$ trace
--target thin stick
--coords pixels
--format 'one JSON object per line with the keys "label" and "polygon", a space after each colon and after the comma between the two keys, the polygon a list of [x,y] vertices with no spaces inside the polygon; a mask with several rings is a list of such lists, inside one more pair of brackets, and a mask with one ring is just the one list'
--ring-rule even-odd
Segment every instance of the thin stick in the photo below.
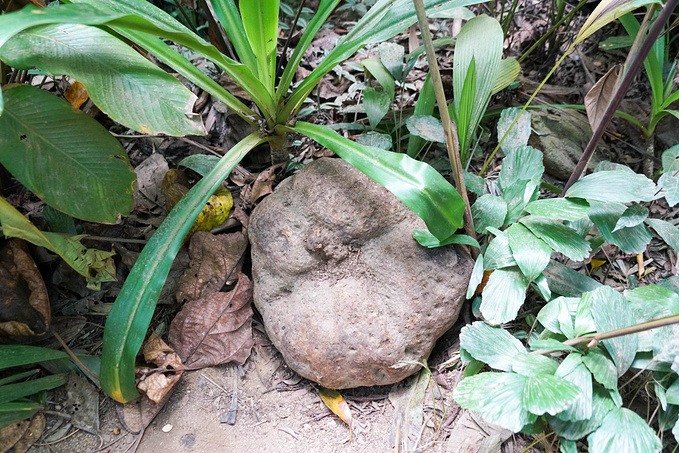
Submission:
{"label": "thin stick", "polygon": [[94,382],[99,382],[99,377],[94,373],[86,366],[82,362],[73,352],[64,341],[61,337],[56,331],[52,330],[51,332],[64,349],[65,351],[82,371],[86,373]]}

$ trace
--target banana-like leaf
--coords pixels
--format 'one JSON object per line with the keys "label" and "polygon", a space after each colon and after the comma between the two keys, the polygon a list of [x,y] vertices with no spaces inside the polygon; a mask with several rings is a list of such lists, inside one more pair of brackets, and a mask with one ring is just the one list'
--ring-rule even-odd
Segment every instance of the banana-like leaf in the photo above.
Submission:
{"label": "banana-like leaf", "polygon": [[499,64],[496,81],[491,94],[495,94],[504,89],[516,80],[521,71],[520,65],[516,59],[509,57],[511,58],[502,59]]}
{"label": "banana-like leaf", "polygon": [[453,235],[457,229],[463,227],[464,202],[455,189],[435,170],[425,163],[414,160],[406,155],[382,150],[378,148],[362,146],[339,135],[329,127],[302,122],[297,122],[293,130],[306,135],[337,154],[365,174],[389,190],[424,221],[433,235],[442,240]]}
{"label": "banana-like leaf", "polygon": [[274,91],[278,27],[279,5],[279,0],[249,0],[239,3],[243,26],[249,42],[257,62],[259,79],[263,81],[265,86],[273,97]]}
{"label": "banana-like leaf", "polygon": [[186,235],[192,226],[194,221],[209,198],[238,163],[251,149],[266,140],[257,133],[253,133],[234,146],[220,161],[211,172],[198,182],[175,206],[144,248],[121,290],[108,316],[104,333],[100,381],[103,390],[117,401],[126,402],[138,397],[134,378],[135,358],[143,341],[154,311],[158,297],[169,272],[170,267]]}
{"label": "banana-like leaf", "polygon": [[211,5],[217,18],[221,24],[242,63],[249,67],[253,74],[257,74],[257,62],[247,37],[239,11],[233,0],[210,0]]}
{"label": "banana-like leaf", "polygon": [[578,44],[609,23],[633,10],[642,6],[654,3],[658,4],[662,3],[658,0],[602,0],[597,6],[583,26],[577,36],[573,45]]}
{"label": "banana-like leaf", "polygon": [[26,85],[9,85],[3,88],[6,99],[6,111],[0,118],[0,162],[26,187],[51,206],[74,217],[93,222],[115,222],[119,216],[129,214],[133,201],[133,184],[136,178],[124,150],[118,141],[94,119],[75,109],[67,102],[38,88]]}
{"label": "banana-like leaf", "polygon": [[[501,61],[504,36],[501,25],[495,19],[484,15],[473,18],[464,25],[458,37],[456,45],[453,72],[454,103],[457,119],[461,154],[465,155],[466,151],[486,109],[497,80]],[[465,83],[471,67],[475,67],[475,89],[473,98],[464,97]],[[478,38],[483,35],[483,39]]]}
{"label": "banana-like leaf", "polygon": [[0,58],[15,68],[28,69],[35,66],[54,74],[68,74],[82,83],[95,104],[114,119],[127,127],[146,133],[165,133],[171,135],[204,134],[205,130],[201,118],[191,112],[197,98],[176,79],[150,62],[125,43],[99,28],[74,24],[42,25],[24,31],[7,41],[0,49]]}
{"label": "banana-like leaf", "polygon": [[[423,85],[418,95],[413,115],[430,116],[433,114],[436,103],[435,93],[430,73],[428,72]],[[425,143],[424,139],[413,134],[411,134],[408,141],[407,150],[407,155],[414,158],[418,155]]]}

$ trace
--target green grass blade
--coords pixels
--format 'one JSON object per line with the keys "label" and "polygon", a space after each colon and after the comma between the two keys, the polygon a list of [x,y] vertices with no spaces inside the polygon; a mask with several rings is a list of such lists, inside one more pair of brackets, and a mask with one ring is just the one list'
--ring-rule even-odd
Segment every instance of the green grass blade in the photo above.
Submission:
{"label": "green grass blade", "polygon": [[25,345],[0,345],[0,370],[20,366],[51,360],[60,359],[69,357],[67,353],[62,351],[41,347]]}
{"label": "green grass blade", "polygon": [[108,316],[104,333],[100,381],[103,390],[117,401],[126,402],[138,397],[134,378],[135,359],[149,326],[160,292],[167,277],[171,265],[185,237],[202,208],[210,197],[241,159],[254,147],[266,140],[257,133],[253,133],[234,146],[220,161],[216,167],[193,187],[179,202],[169,214],[144,248],[121,290]]}
{"label": "green grass blade", "polygon": [[61,374],[57,374],[44,377],[19,383],[8,384],[0,387],[0,404],[2,404],[37,393],[44,390],[50,390],[59,387],[65,383],[65,375]]}
{"label": "green grass blade", "polygon": [[[430,73],[428,73],[418,96],[414,110],[414,115],[427,115],[429,116],[433,114],[436,101],[433,83],[431,79]],[[425,144],[425,140],[413,134],[410,134],[407,147],[407,155],[413,158],[415,158]]]}
{"label": "green grass blade", "polygon": [[435,170],[427,164],[414,160],[406,155],[382,150],[378,148],[363,146],[342,137],[326,126],[297,122],[293,130],[308,136],[334,152],[371,178],[389,190],[424,221],[431,233],[441,240],[448,238],[463,226],[464,202],[455,189]]}
{"label": "green grass blade", "polygon": [[242,23],[249,42],[257,62],[258,75],[273,97],[274,91],[277,41],[278,33],[279,0],[248,0],[239,3],[241,11]]}
{"label": "green grass blade", "polygon": [[253,74],[257,74],[257,62],[254,54],[247,37],[240,14],[234,0],[212,0],[210,1],[216,17],[223,27],[241,62],[250,68]]}

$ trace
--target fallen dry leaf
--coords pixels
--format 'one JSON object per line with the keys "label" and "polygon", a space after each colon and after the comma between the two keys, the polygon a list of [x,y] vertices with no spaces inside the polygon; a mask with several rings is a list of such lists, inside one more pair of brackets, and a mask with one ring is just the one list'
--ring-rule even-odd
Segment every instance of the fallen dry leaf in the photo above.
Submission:
{"label": "fallen dry leaf", "polygon": [[169,339],[186,366],[194,369],[231,362],[235,362],[242,365],[249,356],[254,342],[252,336],[252,285],[247,276],[241,273],[234,289],[228,293],[218,292],[208,294],[199,299],[186,303],[179,314],[175,318],[170,326]]}
{"label": "fallen dry leaf", "polygon": [[181,360],[175,351],[171,348],[153,331],[143,345],[142,350],[146,362],[154,364],[157,367],[153,369],[143,368],[137,368],[137,374],[141,374],[141,378],[137,387],[150,401],[156,404],[160,404],[166,400],[168,395],[172,390],[183,374],[184,367]]}
{"label": "fallen dry leaf", "polygon": [[607,108],[614,93],[620,73],[621,65],[615,65],[603,76],[601,77],[586,95],[584,102],[589,122],[593,131],[596,130],[606,109]]}
{"label": "fallen dry leaf", "polygon": [[270,167],[260,173],[254,181],[250,194],[250,205],[254,205],[260,198],[273,192],[273,187],[276,177],[276,171],[283,168],[284,164],[279,164]]}
{"label": "fallen dry leaf", "polygon": [[65,99],[76,109],[78,109],[86,102],[89,97],[87,90],[84,85],[77,81],[76,81],[67,90],[64,95]]}
{"label": "fallen dry leaf", "polygon": [[348,404],[342,395],[338,391],[321,387],[319,389],[319,395],[324,404],[343,421],[349,426],[351,434],[352,419],[352,415]]}
{"label": "fallen dry leaf", "polygon": [[97,436],[99,435],[99,393],[97,389],[87,378],[73,372],[68,375],[68,380],[65,386],[67,394],[67,398],[64,404],[65,410],[71,414],[70,422],[76,427]]}
{"label": "fallen dry leaf", "polygon": [[9,451],[19,441],[30,426],[30,420],[24,420],[14,423],[13,423],[0,429],[0,451],[3,452]]}
{"label": "fallen dry leaf", "polygon": [[49,328],[51,316],[51,312],[48,294],[42,277],[29,253],[24,240],[13,238],[6,241],[4,246],[0,250],[0,336],[4,335],[18,337],[39,335],[45,333]]}
{"label": "fallen dry leaf", "polygon": [[[30,421],[27,428],[23,433],[20,439],[14,444],[13,449],[14,453],[25,453],[34,445],[41,436],[45,428],[46,424],[45,416],[42,412],[38,412]],[[2,451],[1,447],[0,451]]]}
{"label": "fallen dry leaf", "polygon": [[206,232],[196,232],[191,239],[189,247],[189,255],[191,259],[189,266],[180,279],[176,297],[178,302],[186,302],[198,299],[207,294],[219,291],[230,277],[238,272],[237,267],[248,245],[247,237],[241,232],[216,235]]}

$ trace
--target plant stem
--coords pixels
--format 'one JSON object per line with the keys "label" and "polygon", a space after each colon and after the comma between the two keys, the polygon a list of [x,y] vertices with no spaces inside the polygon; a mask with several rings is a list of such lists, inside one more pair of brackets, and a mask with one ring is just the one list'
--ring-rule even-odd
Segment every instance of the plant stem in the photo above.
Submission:
{"label": "plant stem", "polygon": [[634,78],[640,69],[644,61],[676,6],[678,0],[668,0],[657,17],[638,53],[634,55],[634,59],[630,63],[627,70],[624,74],[620,84],[607,107],[598,125],[584,151],[579,161],[564,188],[564,194],[573,184],[579,180],[587,167],[592,157],[598,143],[601,139],[616,110],[627,92]]}
{"label": "plant stem", "polygon": [[[458,136],[456,128],[450,117],[441,78],[431,37],[429,32],[427,19],[424,7],[423,0],[413,0],[415,7],[422,38],[431,75],[439,111],[444,131],[449,159],[450,159],[455,185],[465,204],[465,233],[476,240],[476,235],[472,218],[469,200],[467,194],[461,162]],[[472,249],[472,253],[476,253],[476,249]]]}
{"label": "plant stem", "polygon": [[[598,334],[588,335],[577,337],[563,342],[564,345],[573,346],[579,344],[586,343],[589,348],[595,347],[600,341],[637,333],[675,324],[679,324],[679,314],[666,317],[638,324]],[[551,350],[537,350],[532,352],[534,354],[547,354],[557,351]]]}

